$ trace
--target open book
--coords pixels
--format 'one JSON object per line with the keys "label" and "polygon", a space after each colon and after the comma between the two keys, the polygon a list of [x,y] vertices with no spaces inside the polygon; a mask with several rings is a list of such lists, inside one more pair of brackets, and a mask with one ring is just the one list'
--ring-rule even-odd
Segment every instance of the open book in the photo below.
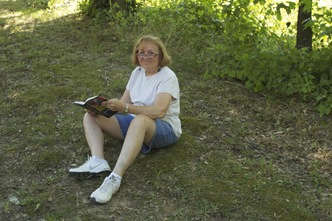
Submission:
{"label": "open book", "polygon": [[93,112],[97,114],[102,115],[108,118],[109,118],[115,114],[117,113],[117,111],[113,111],[104,106],[102,106],[102,102],[107,101],[107,99],[99,95],[87,99],[86,101],[75,101],[74,104],[75,104]]}

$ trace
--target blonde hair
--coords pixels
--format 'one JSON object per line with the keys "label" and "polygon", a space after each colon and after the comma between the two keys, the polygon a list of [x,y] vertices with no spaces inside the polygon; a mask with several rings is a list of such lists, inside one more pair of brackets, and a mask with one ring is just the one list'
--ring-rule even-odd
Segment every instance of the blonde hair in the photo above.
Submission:
{"label": "blonde hair", "polygon": [[132,61],[134,65],[138,66],[140,65],[138,60],[137,55],[139,45],[143,42],[150,42],[154,44],[158,47],[159,59],[159,67],[163,67],[169,65],[171,62],[171,58],[168,53],[164,44],[159,38],[151,35],[145,35],[140,38],[137,41],[133,49],[132,54]]}

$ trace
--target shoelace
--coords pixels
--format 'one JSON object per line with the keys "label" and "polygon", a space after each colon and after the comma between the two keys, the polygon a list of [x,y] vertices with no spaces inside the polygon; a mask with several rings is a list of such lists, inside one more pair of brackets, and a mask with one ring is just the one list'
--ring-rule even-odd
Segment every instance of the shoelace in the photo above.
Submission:
{"label": "shoelace", "polygon": [[110,193],[108,192],[112,191],[113,184],[114,185],[116,185],[116,180],[114,179],[117,179],[113,177],[109,178],[107,176],[102,184],[99,188],[102,192],[106,193]]}

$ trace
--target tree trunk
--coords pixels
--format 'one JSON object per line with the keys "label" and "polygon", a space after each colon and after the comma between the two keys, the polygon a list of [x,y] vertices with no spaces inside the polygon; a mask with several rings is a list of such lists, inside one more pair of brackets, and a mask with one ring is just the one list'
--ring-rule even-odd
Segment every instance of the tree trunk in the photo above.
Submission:
{"label": "tree trunk", "polygon": [[303,48],[307,48],[310,52],[312,49],[312,30],[310,26],[305,27],[305,25],[309,22],[311,22],[311,18],[312,0],[299,0],[299,5],[298,16],[297,27],[296,48],[300,49]]}

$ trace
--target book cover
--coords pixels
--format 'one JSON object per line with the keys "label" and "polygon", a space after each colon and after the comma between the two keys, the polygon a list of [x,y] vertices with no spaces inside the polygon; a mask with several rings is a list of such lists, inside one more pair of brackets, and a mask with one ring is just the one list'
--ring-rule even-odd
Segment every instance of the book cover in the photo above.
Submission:
{"label": "book cover", "polygon": [[117,113],[117,111],[113,111],[104,106],[102,106],[102,102],[107,101],[107,99],[99,95],[97,96],[91,97],[89,98],[85,101],[75,101],[74,104],[75,104],[93,112],[99,115],[105,116],[105,117],[109,118],[115,114]]}

